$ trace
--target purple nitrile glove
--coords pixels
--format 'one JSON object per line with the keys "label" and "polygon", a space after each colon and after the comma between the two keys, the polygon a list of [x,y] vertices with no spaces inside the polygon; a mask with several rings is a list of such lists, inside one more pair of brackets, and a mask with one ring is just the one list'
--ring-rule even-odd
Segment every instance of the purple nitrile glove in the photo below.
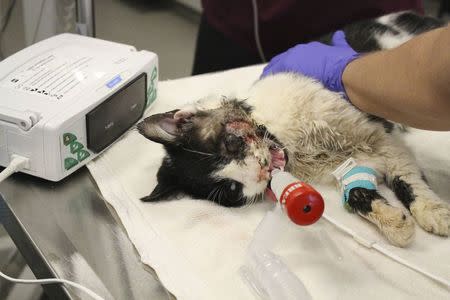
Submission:
{"label": "purple nitrile glove", "polygon": [[320,81],[325,87],[332,91],[346,93],[342,81],[342,75],[345,68],[351,61],[359,57],[359,54],[352,49],[346,41],[344,31],[338,31],[333,34],[331,46],[316,42],[312,42],[305,44],[300,44],[274,57],[264,69],[261,78],[273,74],[284,72],[293,72],[302,74]]}

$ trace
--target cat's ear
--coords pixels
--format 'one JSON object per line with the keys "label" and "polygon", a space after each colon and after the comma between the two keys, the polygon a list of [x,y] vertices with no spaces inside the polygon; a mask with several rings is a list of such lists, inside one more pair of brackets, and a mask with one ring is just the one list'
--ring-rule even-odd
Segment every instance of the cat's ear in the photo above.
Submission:
{"label": "cat's ear", "polygon": [[186,110],[175,110],[164,113],[156,114],[148,117],[143,120],[136,125],[140,133],[150,140],[163,144],[172,144],[176,142],[181,133],[180,125],[185,122],[194,114],[192,111]]}
{"label": "cat's ear", "polygon": [[163,183],[158,183],[157,185],[150,195],[145,197],[141,198],[142,201],[147,202],[154,202],[162,200],[166,200],[172,196],[174,196],[178,194],[178,190],[176,189],[172,186],[167,185]]}

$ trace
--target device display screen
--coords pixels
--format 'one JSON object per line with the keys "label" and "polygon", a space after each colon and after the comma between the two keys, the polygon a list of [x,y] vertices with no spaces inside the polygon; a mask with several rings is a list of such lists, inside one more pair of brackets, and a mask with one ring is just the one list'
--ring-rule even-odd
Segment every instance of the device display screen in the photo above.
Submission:
{"label": "device display screen", "polygon": [[107,147],[118,138],[143,116],[147,96],[146,94],[147,78],[146,73],[143,73],[118,91],[113,95],[86,115],[87,139],[87,147],[91,150],[98,153]]}

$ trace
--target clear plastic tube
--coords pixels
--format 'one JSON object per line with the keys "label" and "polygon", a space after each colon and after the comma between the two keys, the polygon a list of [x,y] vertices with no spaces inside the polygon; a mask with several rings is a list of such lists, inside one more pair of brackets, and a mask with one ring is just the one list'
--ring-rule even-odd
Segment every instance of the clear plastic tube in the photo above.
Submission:
{"label": "clear plastic tube", "polygon": [[274,210],[268,212],[257,228],[255,232],[254,238],[249,247],[244,265],[241,267],[240,272],[242,278],[261,299],[284,299],[288,300],[292,299],[307,300],[312,299],[302,282],[287,266],[280,258],[269,250],[267,246],[276,244],[280,235],[284,215],[280,206],[277,204]]}

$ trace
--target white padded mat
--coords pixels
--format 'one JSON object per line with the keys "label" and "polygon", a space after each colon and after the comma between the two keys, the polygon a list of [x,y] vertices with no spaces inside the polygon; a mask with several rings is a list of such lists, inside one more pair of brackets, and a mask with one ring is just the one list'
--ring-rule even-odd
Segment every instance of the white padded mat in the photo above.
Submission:
{"label": "white padded mat", "polygon": [[[148,141],[134,131],[128,133],[102,155],[87,165],[106,200],[115,209],[144,263],[154,268],[162,284],[179,299],[254,299],[253,295],[238,275],[238,270],[243,262],[246,247],[251,240],[254,229],[272,205],[268,200],[250,207],[232,209],[221,207],[208,201],[192,200],[187,197],[158,203],[142,203],[139,198],[149,194],[156,185],[156,174],[164,154],[162,146]],[[400,264],[373,249],[369,249],[357,243],[353,238],[325,220],[308,227],[298,227],[286,221],[281,241],[274,250],[302,281],[314,299],[377,299],[388,296],[392,299],[450,299],[450,288]],[[446,281],[450,283],[450,238],[437,237],[426,233],[417,226],[415,242],[409,248],[401,249],[389,245],[374,227],[355,215],[347,212],[341,205],[341,198],[337,192],[327,187],[315,186],[322,194],[326,202],[325,215],[355,233],[375,242],[380,247]],[[256,66],[224,72],[159,83],[158,99],[145,115],[168,111],[212,93],[222,95],[243,94],[259,76],[263,66]],[[413,130],[404,137],[415,153],[433,188],[443,198],[450,201],[450,133],[439,133]],[[336,248],[329,248],[323,233],[330,237]],[[381,186],[381,194],[395,196],[386,187]]]}

